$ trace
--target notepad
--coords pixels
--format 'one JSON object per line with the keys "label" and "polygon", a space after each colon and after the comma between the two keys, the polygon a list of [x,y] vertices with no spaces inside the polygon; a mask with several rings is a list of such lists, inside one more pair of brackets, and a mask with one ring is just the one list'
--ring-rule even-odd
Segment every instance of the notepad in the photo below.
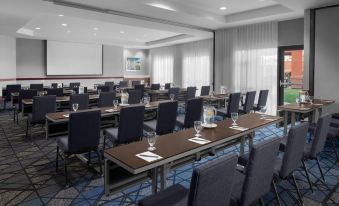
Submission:
{"label": "notepad", "polygon": [[65,115],[61,115],[64,117],[69,118],[69,114],[63,114]]}
{"label": "notepad", "polygon": [[112,112],[118,111],[114,109],[109,109],[104,111],[109,112],[111,113]]}
{"label": "notepad", "polygon": [[162,159],[162,157],[156,154],[149,151],[144,152],[139,154],[136,154],[136,156],[148,162],[152,162],[157,160]]}
{"label": "notepad", "polygon": [[244,131],[248,130],[248,128],[237,126],[232,126],[228,128],[240,131]]}
{"label": "notepad", "polygon": [[211,141],[201,138],[197,137],[192,138],[188,139],[189,141],[199,144],[203,145],[204,144],[210,143]]}

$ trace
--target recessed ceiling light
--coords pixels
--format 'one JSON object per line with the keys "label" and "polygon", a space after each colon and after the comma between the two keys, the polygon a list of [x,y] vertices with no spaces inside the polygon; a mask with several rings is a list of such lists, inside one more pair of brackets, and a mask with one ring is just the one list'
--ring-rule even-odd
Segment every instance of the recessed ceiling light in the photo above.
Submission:
{"label": "recessed ceiling light", "polygon": [[96,27],[92,28],[97,31],[99,29]]}
{"label": "recessed ceiling light", "polygon": [[166,10],[175,11],[177,11],[169,6],[163,4],[157,3],[148,3],[148,5],[154,7]]}
{"label": "recessed ceiling light", "polygon": [[62,14],[57,15],[60,17],[61,17],[65,16]]}
{"label": "recessed ceiling light", "polygon": [[39,30],[42,28],[37,27],[34,29]]}
{"label": "recessed ceiling light", "polygon": [[226,10],[228,8],[224,6],[219,8],[221,10]]}
{"label": "recessed ceiling light", "polygon": [[66,27],[69,26],[65,23],[63,23],[62,26]]}
{"label": "recessed ceiling light", "polygon": [[120,31],[121,34],[124,34],[126,32],[124,31]]}

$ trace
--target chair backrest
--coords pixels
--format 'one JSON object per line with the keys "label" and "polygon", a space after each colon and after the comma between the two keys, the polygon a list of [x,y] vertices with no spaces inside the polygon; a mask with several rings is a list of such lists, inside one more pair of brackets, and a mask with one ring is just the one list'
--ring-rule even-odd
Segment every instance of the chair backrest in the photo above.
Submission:
{"label": "chair backrest", "polygon": [[237,154],[231,154],[226,156],[209,162],[197,168],[193,171],[188,198],[187,206],[204,206],[208,205],[219,206],[229,205],[232,189],[233,179],[237,162]]}
{"label": "chair backrest", "polygon": [[171,83],[165,83],[165,89],[168,90],[171,88]]}
{"label": "chair backrest", "polygon": [[72,89],[75,87],[80,87],[80,82],[72,82],[69,84],[69,88]]}
{"label": "chair backrest", "polygon": [[34,96],[37,96],[37,90],[33,89],[30,89],[26,90],[20,90],[19,93],[18,101],[19,107],[20,112],[22,109],[22,100],[25,99],[33,99]]}
{"label": "chair backrest", "polygon": [[52,83],[51,86],[51,88],[58,88],[58,83]]}
{"label": "chair backrest", "polygon": [[136,84],[138,85],[134,85],[134,89],[136,90],[140,90],[143,97],[144,94],[145,86],[144,84]]}
{"label": "chair backrest", "polygon": [[63,95],[63,88],[48,88],[47,90],[47,94],[50,95],[54,95],[58,97],[64,96]]}
{"label": "chair backrest", "polygon": [[187,87],[187,99],[186,97],[187,100],[195,98],[196,92],[196,87]]}
{"label": "chair backrest", "polygon": [[285,178],[287,177],[295,170],[299,167],[303,156],[305,141],[307,134],[309,126],[309,123],[304,123],[297,125],[290,128],[288,135],[287,143],[285,147],[285,151],[284,153],[282,167],[279,174],[281,178]]}
{"label": "chair backrest", "polygon": [[118,138],[117,142],[118,144],[129,143],[135,141],[140,141],[143,136],[143,126],[144,118],[145,106],[141,105],[142,106],[133,106],[125,107],[121,108],[120,113],[120,119],[118,131]]}
{"label": "chair backrest", "polygon": [[114,85],[114,81],[107,81],[103,84],[106,86],[110,86],[113,87]]}
{"label": "chair backrest", "polygon": [[128,100],[128,104],[139,104],[142,97],[142,93],[141,90],[129,90],[128,92],[129,96]]}
{"label": "chair backrest", "polygon": [[265,106],[266,106],[268,96],[269,90],[260,90],[260,93],[259,94],[257,107],[259,108]]}
{"label": "chair backrest", "polygon": [[116,93],[114,92],[101,92],[99,96],[98,107],[109,107],[113,106],[113,101],[116,97]]}
{"label": "chair backrest", "polygon": [[229,97],[229,100],[227,106],[227,114],[226,116],[230,118],[231,117],[231,113],[238,113],[240,100],[241,96],[241,93],[231,93]]}
{"label": "chair backrest", "polygon": [[74,94],[70,95],[70,101],[69,106],[71,111],[73,110],[72,107],[72,106],[74,103],[78,103],[78,109],[81,110],[88,109],[89,105],[89,95],[86,93],[82,94]]}
{"label": "chair backrest", "polygon": [[160,84],[151,84],[151,90],[159,90],[160,88]]}
{"label": "chair backrest", "polygon": [[194,126],[194,121],[199,121],[201,120],[203,104],[203,100],[200,98],[195,98],[187,101],[185,117],[184,122],[184,128],[190,128]]}
{"label": "chair backrest", "polygon": [[251,91],[246,93],[246,97],[244,105],[244,108],[243,108],[245,112],[245,113],[249,113],[253,108],[254,103],[255,99],[256,91]]}
{"label": "chair backrest", "polygon": [[132,86],[138,85],[141,84],[140,80],[133,80],[132,82]]}
{"label": "chair backrest", "polygon": [[168,98],[170,98],[170,95],[173,94],[174,94],[174,99],[177,100],[178,100],[178,97],[180,92],[180,88],[176,87],[172,87],[174,88],[169,88],[168,93]]}
{"label": "chair backrest", "polygon": [[318,119],[316,128],[314,133],[314,137],[312,143],[311,152],[310,156],[315,158],[323,149],[327,138],[328,131],[331,121],[331,115],[328,114],[323,116]]}
{"label": "chair backrest", "polygon": [[164,102],[159,104],[158,109],[157,118],[156,133],[160,135],[166,134],[168,133],[172,133],[175,127],[177,114],[178,104],[178,102],[176,101],[167,101],[169,102]]}
{"label": "chair backrest", "polygon": [[97,87],[97,91],[100,90],[102,91],[100,92],[109,92],[110,90],[110,86],[104,86],[102,85]]}
{"label": "chair backrest", "polygon": [[120,87],[128,87],[128,81],[120,81],[119,84]]}
{"label": "chair backrest", "polygon": [[200,96],[205,96],[209,95],[210,90],[210,86],[202,86],[201,88],[201,92]]}
{"label": "chair backrest", "polygon": [[5,100],[8,101],[12,100],[11,99],[11,93],[18,92],[21,90],[21,84],[12,84],[10,85],[6,85],[6,96]]}
{"label": "chair backrest", "polygon": [[48,113],[55,113],[56,111],[56,96],[52,95],[48,95],[50,96],[37,96],[33,97],[32,116],[32,122],[40,122],[45,120],[45,115]]}
{"label": "chair backrest", "polygon": [[246,171],[246,175],[243,187],[241,194],[239,205],[244,206],[250,205],[254,201],[258,199],[263,195],[270,191],[271,185],[274,169],[275,163],[277,156],[280,143],[280,137],[274,137],[269,139],[261,141],[260,143],[253,145],[250,154],[249,160]]}
{"label": "chair backrest", "polygon": [[71,113],[69,119],[69,136],[68,141],[69,153],[77,154],[78,153],[83,153],[98,148],[100,137],[100,128],[101,114],[99,109],[94,111],[81,112]]}
{"label": "chair backrest", "polygon": [[30,84],[30,89],[34,89],[38,91],[43,91],[43,86],[44,88],[43,84]]}

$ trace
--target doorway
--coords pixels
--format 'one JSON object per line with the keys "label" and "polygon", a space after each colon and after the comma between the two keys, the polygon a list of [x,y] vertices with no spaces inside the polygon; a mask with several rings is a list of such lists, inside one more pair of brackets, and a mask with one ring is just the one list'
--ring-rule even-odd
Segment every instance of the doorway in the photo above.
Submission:
{"label": "doorway", "polygon": [[279,47],[278,52],[278,60],[279,58],[278,66],[279,64],[278,75],[279,78],[278,83],[278,104],[283,105],[287,104],[294,103],[299,94],[303,87],[304,60],[304,52],[303,45],[298,45],[294,46],[285,46]]}

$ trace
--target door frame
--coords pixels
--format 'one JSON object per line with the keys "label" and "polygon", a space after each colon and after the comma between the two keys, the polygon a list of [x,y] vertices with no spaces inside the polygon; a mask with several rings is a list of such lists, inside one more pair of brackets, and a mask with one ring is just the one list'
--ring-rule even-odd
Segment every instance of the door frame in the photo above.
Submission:
{"label": "door frame", "polygon": [[279,106],[283,104],[283,89],[284,88],[280,87],[280,81],[283,80],[284,74],[284,52],[290,50],[304,50],[304,45],[293,45],[289,46],[279,46],[278,49],[278,66],[277,75],[278,79],[277,84],[277,102]]}

